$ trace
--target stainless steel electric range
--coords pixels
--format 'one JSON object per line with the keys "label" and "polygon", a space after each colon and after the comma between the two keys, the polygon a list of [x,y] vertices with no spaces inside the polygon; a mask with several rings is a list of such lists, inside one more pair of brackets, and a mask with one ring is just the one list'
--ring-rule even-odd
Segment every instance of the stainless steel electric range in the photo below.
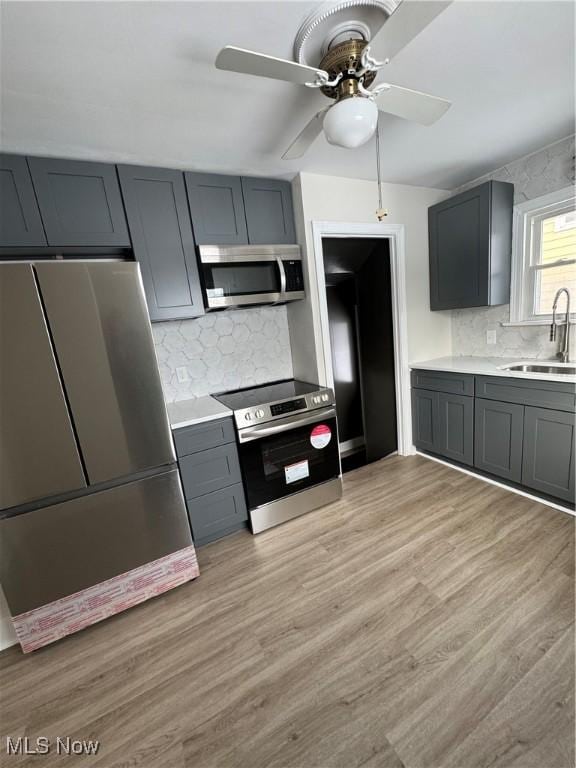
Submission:
{"label": "stainless steel electric range", "polygon": [[266,385],[213,395],[220,402],[232,410],[238,435],[240,460],[253,533],[257,533],[336,500],[342,496],[341,474],[334,392],[316,384],[295,380],[285,380]]}

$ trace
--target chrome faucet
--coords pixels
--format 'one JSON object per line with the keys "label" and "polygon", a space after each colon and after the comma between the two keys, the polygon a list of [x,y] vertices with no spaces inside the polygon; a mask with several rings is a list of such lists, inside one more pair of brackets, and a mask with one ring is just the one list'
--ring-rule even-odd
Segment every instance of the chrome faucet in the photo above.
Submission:
{"label": "chrome faucet", "polygon": [[569,362],[569,356],[570,350],[569,346],[570,338],[570,294],[568,288],[562,287],[556,293],[553,304],[552,311],[552,323],[550,329],[550,341],[555,341],[557,331],[556,314],[559,297],[562,293],[566,293],[566,313],[564,331],[561,347],[555,356],[565,363]]}

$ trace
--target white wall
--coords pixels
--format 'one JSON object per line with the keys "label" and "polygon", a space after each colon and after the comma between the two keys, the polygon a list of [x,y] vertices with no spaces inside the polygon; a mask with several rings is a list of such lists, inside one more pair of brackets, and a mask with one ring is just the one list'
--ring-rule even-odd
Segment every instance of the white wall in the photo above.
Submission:
{"label": "white wall", "polygon": [[[306,254],[307,299],[289,305],[288,310],[294,373],[296,377],[325,383],[319,315],[319,299],[313,254],[312,221],[319,220],[325,221],[377,223],[375,212],[378,205],[377,186],[375,182],[314,174],[302,173],[292,182],[298,240]],[[389,212],[385,224],[401,224],[405,226],[408,354],[410,362],[448,355],[451,351],[451,325],[449,313],[431,312],[429,308],[429,279],[427,210],[429,206],[449,196],[449,191],[385,183],[382,189],[384,206]]]}

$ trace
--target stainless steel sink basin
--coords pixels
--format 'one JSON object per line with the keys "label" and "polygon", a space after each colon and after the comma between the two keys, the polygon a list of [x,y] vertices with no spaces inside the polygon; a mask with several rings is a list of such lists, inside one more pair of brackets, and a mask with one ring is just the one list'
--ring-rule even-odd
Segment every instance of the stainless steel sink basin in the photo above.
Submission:
{"label": "stainless steel sink basin", "polygon": [[548,365],[542,364],[520,364],[516,365],[504,366],[505,369],[511,371],[529,373],[541,373],[551,375],[555,375],[576,376],[576,367],[555,365],[553,364]]}

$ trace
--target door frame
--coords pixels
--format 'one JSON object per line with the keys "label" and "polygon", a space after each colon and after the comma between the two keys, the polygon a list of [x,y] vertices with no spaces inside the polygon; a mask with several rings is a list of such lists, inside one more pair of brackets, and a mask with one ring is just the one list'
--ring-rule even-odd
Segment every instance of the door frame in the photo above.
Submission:
{"label": "door frame", "polygon": [[390,256],[395,372],[398,455],[411,455],[415,452],[412,440],[412,423],[410,401],[410,371],[408,363],[407,312],[405,262],[405,226],[398,224],[318,221],[312,221],[313,247],[316,277],[317,303],[319,314],[322,351],[321,358],[318,362],[320,371],[328,387],[334,387],[328,310],[324,272],[323,248],[322,241],[323,237],[350,238],[388,239]]}

